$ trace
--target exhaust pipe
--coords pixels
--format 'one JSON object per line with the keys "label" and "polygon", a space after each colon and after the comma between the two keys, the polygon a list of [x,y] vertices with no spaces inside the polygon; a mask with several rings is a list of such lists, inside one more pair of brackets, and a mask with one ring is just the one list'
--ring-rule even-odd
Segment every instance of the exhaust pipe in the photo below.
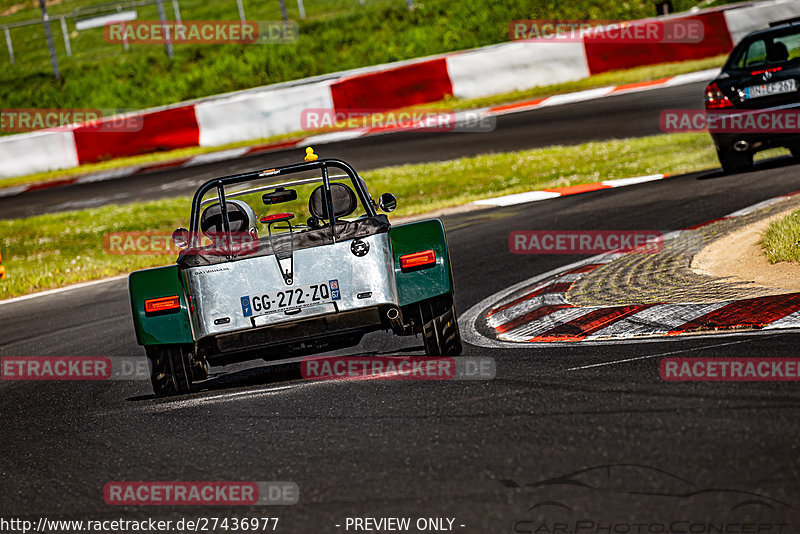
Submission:
{"label": "exhaust pipe", "polygon": [[747,141],[743,140],[739,140],[734,143],[733,148],[738,152],[743,152],[748,150],[750,146],[750,145]]}
{"label": "exhaust pipe", "polygon": [[403,324],[400,318],[400,311],[396,308],[392,307],[387,310],[386,315],[390,322],[394,330],[399,332],[403,330]]}

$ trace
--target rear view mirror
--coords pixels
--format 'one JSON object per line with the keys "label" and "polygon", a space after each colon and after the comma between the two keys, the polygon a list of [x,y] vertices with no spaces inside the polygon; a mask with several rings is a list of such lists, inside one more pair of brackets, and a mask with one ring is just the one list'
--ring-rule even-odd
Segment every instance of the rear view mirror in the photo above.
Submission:
{"label": "rear view mirror", "polygon": [[175,246],[182,249],[188,247],[189,243],[189,231],[185,228],[177,228],[172,234],[172,240]]}
{"label": "rear view mirror", "polygon": [[297,199],[297,194],[296,190],[279,187],[272,192],[266,193],[262,196],[263,203],[266,205],[271,205],[293,201]]}
{"label": "rear view mirror", "polygon": [[397,199],[393,194],[389,193],[383,193],[379,198],[379,208],[383,211],[388,213],[394,211],[397,206]]}

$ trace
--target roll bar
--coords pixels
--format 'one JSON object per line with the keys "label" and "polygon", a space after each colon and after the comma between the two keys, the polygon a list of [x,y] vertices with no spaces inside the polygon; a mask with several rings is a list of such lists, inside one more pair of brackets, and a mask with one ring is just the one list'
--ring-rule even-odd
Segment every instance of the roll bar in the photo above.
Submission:
{"label": "roll bar", "polygon": [[209,191],[216,189],[223,220],[223,229],[226,235],[226,244],[229,250],[231,246],[230,222],[226,207],[226,198],[224,187],[275,176],[282,176],[312,170],[320,170],[322,183],[329,216],[329,224],[334,241],[335,216],[330,190],[330,180],[328,168],[335,168],[344,172],[350,179],[368,216],[372,217],[377,214],[365,183],[352,166],[344,161],[337,159],[323,159],[321,160],[283,166],[265,170],[248,172],[211,179],[200,186],[193,197],[190,225],[190,247],[199,246],[199,226],[200,210],[203,198]]}

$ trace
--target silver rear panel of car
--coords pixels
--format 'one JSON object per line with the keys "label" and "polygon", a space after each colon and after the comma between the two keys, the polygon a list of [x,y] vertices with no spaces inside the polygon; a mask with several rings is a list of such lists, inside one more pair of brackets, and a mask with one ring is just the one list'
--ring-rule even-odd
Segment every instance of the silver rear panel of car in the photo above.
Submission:
{"label": "silver rear panel of car", "polygon": [[[369,244],[369,252],[359,258],[351,250],[351,240],[294,251],[294,268],[291,286],[286,284],[274,255],[255,257],[212,265],[184,269],[183,275],[191,296],[196,339],[214,335],[291,322],[300,319],[385,305],[398,305],[398,299],[394,270],[394,263],[389,233],[379,233],[359,240]],[[247,310],[254,315],[247,316],[241,297],[248,297],[269,295],[273,297],[277,292],[308,285],[328,283],[333,280],[338,281],[340,294],[338,299],[330,302],[292,310],[288,313],[282,312],[258,315],[259,311]],[[280,261],[284,268],[290,267],[289,259]]]}

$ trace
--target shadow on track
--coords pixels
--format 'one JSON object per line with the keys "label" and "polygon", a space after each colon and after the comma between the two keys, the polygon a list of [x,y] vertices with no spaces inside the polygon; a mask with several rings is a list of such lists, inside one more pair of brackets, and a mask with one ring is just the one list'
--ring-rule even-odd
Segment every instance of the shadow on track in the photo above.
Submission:
{"label": "shadow on track", "polygon": [[[746,174],[750,172],[770,170],[791,166],[800,163],[789,155],[782,155],[757,161],[752,169],[737,174]],[[704,180],[720,178],[725,178],[730,175],[724,173],[721,168],[716,168],[703,171],[699,171],[695,173],[689,173],[686,175],[694,175],[699,180]]]}
{"label": "shadow on track", "polygon": [[[125,401],[135,402],[159,400],[164,401],[178,400],[198,397],[205,393],[209,393],[253,387],[262,387],[267,386],[284,387],[292,383],[304,381],[301,371],[301,365],[299,361],[282,363],[265,362],[263,366],[227,372],[221,367],[211,372],[208,379],[193,384],[192,392],[187,395],[164,397],[158,397],[153,394],[130,397]],[[371,356],[398,356],[413,355],[408,353],[416,351],[425,351],[423,346],[414,346],[382,351],[373,350],[347,354],[343,353],[315,356],[309,357],[318,358],[362,357]]]}

